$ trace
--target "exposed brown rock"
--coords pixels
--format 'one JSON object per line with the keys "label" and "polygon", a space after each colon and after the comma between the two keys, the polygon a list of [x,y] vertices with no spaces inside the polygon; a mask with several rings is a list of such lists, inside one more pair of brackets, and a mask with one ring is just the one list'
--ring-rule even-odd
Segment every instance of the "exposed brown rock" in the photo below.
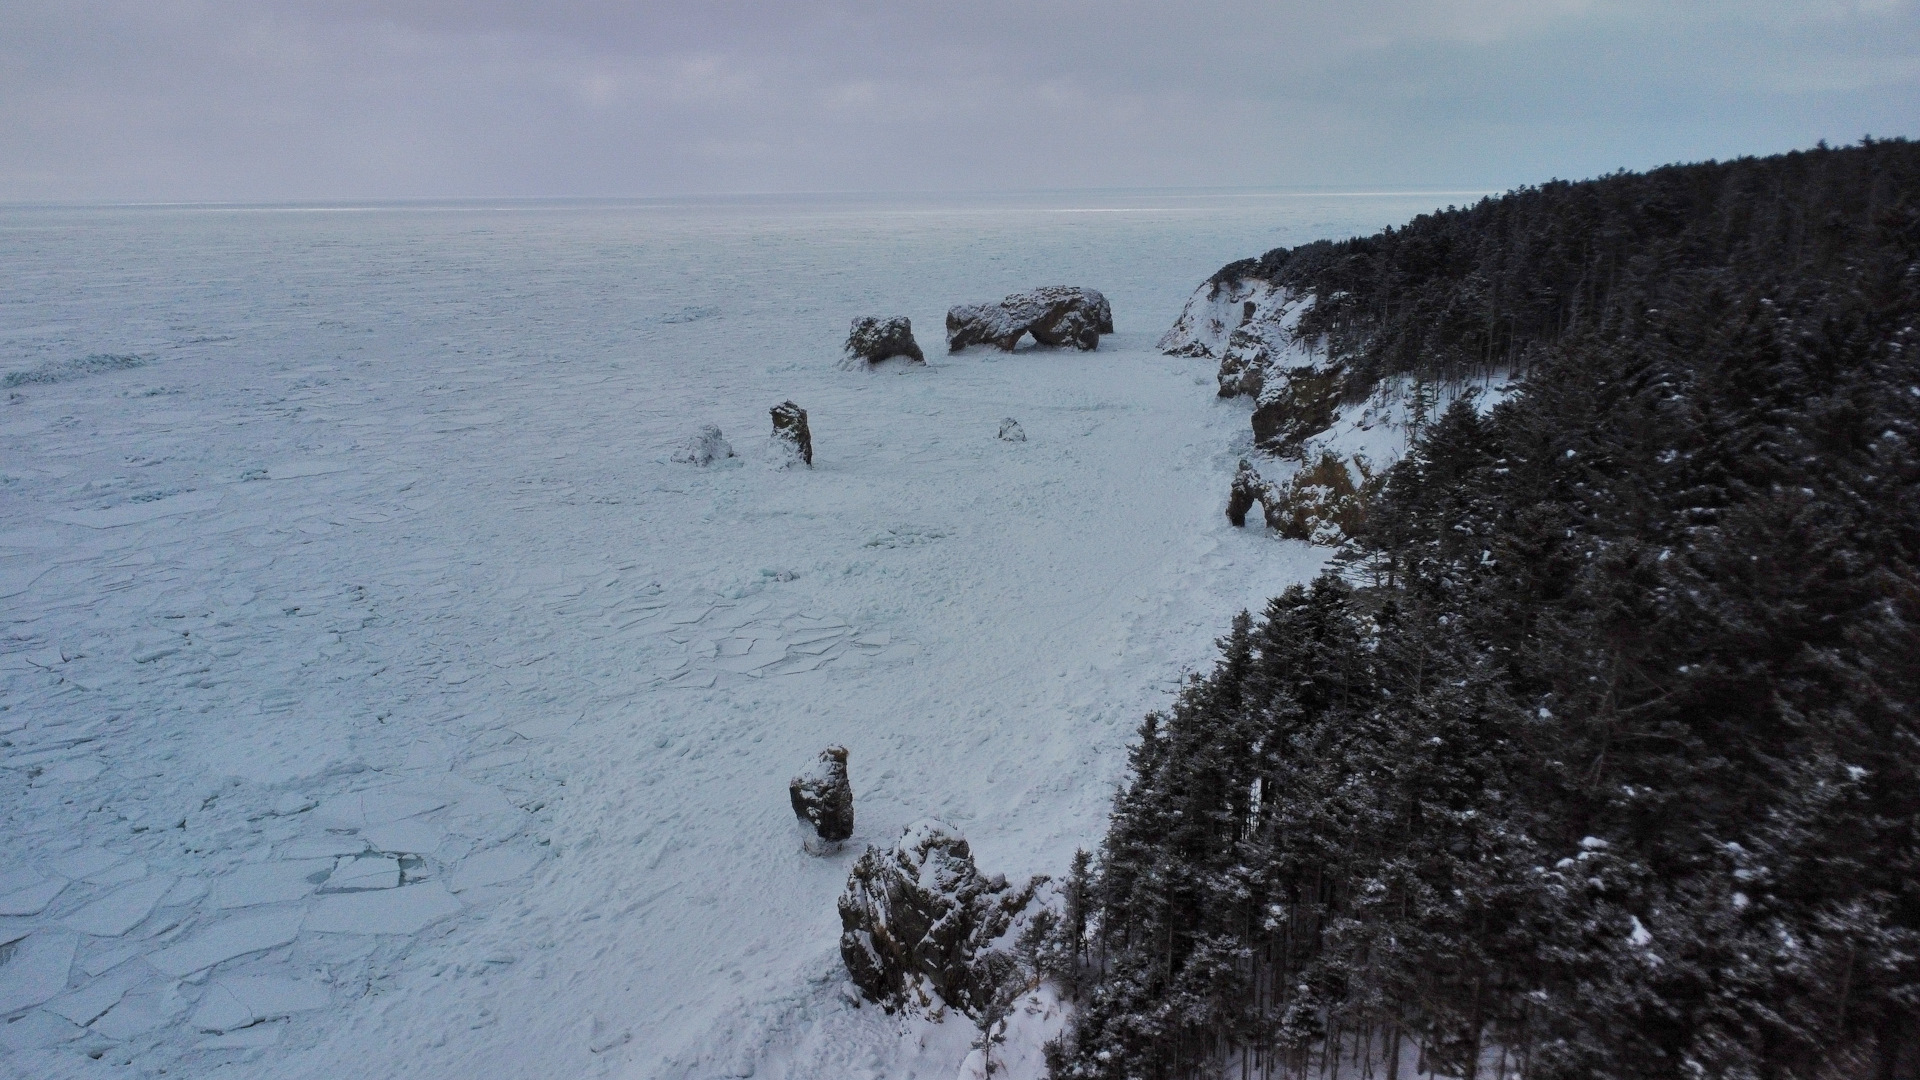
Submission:
{"label": "exposed brown rock", "polygon": [[815,855],[831,853],[852,834],[854,819],[854,800],[847,767],[848,752],[845,747],[834,745],[822,750],[815,761],[790,781],[789,790],[791,804],[799,824],[805,848]]}

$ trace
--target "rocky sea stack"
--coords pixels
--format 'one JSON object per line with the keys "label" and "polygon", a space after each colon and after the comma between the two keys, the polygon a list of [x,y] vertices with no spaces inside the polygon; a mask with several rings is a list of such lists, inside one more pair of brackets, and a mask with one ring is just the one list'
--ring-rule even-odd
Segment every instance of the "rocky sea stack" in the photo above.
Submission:
{"label": "rocky sea stack", "polygon": [[956,352],[972,344],[990,344],[1004,351],[1012,351],[1023,337],[1030,334],[1037,343],[1048,346],[1070,345],[1085,352],[1097,348],[1100,335],[1114,333],[1110,305],[1099,291],[1077,287],[1053,286],[1010,295],[996,303],[957,305],[949,310],[946,319],[949,352]]}
{"label": "rocky sea stack", "polygon": [[790,400],[771,408],[772,438],[777,450],[786,455],[788,464],[801,463],[811,466],[813,462],[813,449],[806,411]]}
{"label": "rocky sea stack", "polygon": [[854,319],[845,345],[843,366],[851,368],[869,366],[896,357],[925,364],[924,353],[913,337],[910,320],[904,317],[879,318],[868,316]]}
{"label": "rocky sea stack", "polygon": [[847,767],[848,753],[846,747],[834,745],[822,750],[815,761],[789,782],[790,799],[807,851],[817,855],[830,853],[852,835],[854,820],[854,800]]}

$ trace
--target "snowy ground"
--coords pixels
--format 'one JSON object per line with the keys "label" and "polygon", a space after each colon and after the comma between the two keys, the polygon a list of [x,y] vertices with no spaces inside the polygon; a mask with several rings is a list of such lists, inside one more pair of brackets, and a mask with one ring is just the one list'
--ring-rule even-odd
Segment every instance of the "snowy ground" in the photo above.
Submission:
{"label": "snowy ground", "polygon": [[[1314,571],[1317,551],[1227,526],[1220,510],[1250,406],[1214,398],[1212,361],[1163,357],[1151,348],[1197,282],[1229,258],[1404,220],[1434,197],[1021,200],[242,209],[0,210],[0,374],[17,373],[0,409],[0,817],[0,1064],[23,1076],[229,1075],[238,1077],[817,1076],[956,1077],[973,1031],[853,1007],[837,957],[834,902],[857,850],[929,815],[962,829],[988,873],[1059,872],[1075,846],[1096,844],[1132,729],[1208,651],[1233,612]],[[1104,289],[1121,330],[1096,352],[944,353],[945,306],[1054,282]],[[859,825],[847,852],[824,860],[801,854],[784,782],[827,742],[850,746]],[[910,314],[932,365],[848,373],[836,365],[849,318]],[[791,397],[810,411],[816,468],[773,469],[766,408]],[[742,458],[703,470],[666,459],[706,422],[720,424]],[[1018,418],[1027,442],[995,439],[1002,418]]]}

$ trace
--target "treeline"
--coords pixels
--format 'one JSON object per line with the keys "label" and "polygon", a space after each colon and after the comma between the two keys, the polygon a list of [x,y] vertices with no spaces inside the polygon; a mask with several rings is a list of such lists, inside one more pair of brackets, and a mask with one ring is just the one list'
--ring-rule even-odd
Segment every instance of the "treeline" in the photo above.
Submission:
{"label": "treeline", "polygon": [[[1920,145],[1888,142],[1528,189],[1369,239],[1295,249],[1274,268],[1321,295],[1320,324],[1357,362],[1442,367],[1532,349],[1524,392],[1484,415],[1461,403],[1436,420],[1388,477],[1348,567],[1237,619],[1210,674],[1193,677],[1168,714],[1146,717],[1096,865],[1073,876],[1053,967],[1081,998],[1077,1027],[1052,1055],[1055,1077],[1118,1080],[1202,1076],[1405,1075],[1416,1066],[1464,1077],[1920,1077],[1920,309]],[[1499,297],[1500,324],[1476,320],[1474,297]]]}
{"label": "treeline", "polygon": [[1868,140],[1859,146],[1664,168],[1579,182],[1555,181],[1425,216],[1372,236],[1277,249],[1221,268],[1213,280],[1258,277],[1314,294],[1316,301],[1299,324],[1302,337],[1324,338],[1330,358],[1345,365],[1349,386],[1369,389],[1381,376],[1406,373],[1438,378],[1524,367],[1531,350],[1573,332],[1625,332],[1651,306],[1686,297],[1698,286],[1689,277],[1706,271],[1748,283],[1830,275],[1858,253],[1862,232],[1909,200],[1920,178],[1920,156],[1906,140]]}

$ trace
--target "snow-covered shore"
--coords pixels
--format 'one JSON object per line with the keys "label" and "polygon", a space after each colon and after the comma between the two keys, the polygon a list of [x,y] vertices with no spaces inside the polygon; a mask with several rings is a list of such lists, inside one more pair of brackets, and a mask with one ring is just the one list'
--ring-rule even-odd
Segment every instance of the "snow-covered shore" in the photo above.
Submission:
{"label": "snow-covered shore", "polygon": [[[1228,526],[1219,508],[1247,431],[1248,403],[1216,399],[1213,361],[1160,355],[1153,346],[1196,280],[1244,250],[1397,220],[1423,201],[1403,199],[1203,216],[723,215],[696,228],[641,215],[406,210],[355,222],[117,219],[12,213],[4,372],[42,372],[0,406],[0,937],[17,942],[0,968],[0,1055],[21,1076],[126,1075],[114,1065],[239,1076],[954,1076],[973,1031],[855,1009],[844,991],[833,902],[859,849],[931,814],[962,828],[988,872],[1059,872],[1076,846],[1095,844],[1132,729],[1209,650],[1233,612],[1314,571],[1319,551]],[[1120,329],[1094,353],[973,351],[859,373],[834,363],[849,317],[909,313],[925,343],[947,304],[1057,281],[1105,290]],[[793,832],[785,780],[827,742],[850,747],[858,829],[841,856],[807,858]],[[816,467],[775,470],[766,408],[791,397],[810,412]],[[719,424],[742,457],[701,469],[668,458],[703,423]],[[1027,442],[996,439],[1002,418],[1017,417]],[[133,356],[139,363],[71,364],[93,353]]]}

